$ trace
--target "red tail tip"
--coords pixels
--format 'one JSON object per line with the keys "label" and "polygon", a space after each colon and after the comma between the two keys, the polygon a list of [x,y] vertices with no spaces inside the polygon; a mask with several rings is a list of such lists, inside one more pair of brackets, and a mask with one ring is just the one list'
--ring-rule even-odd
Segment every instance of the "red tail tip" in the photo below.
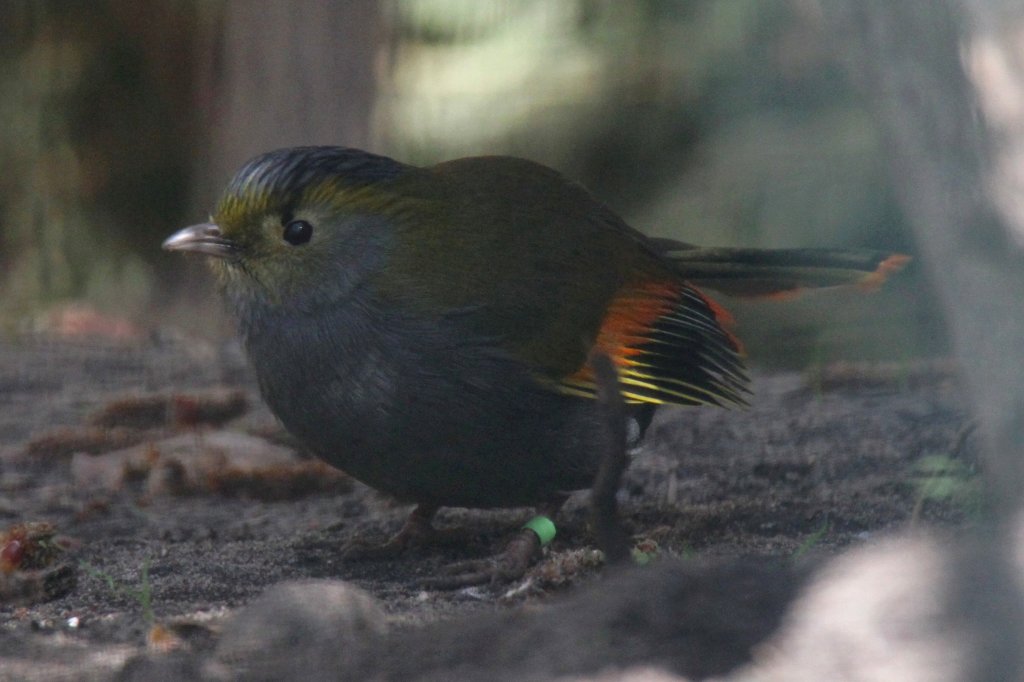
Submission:
{"label": "red tail tip", "polygon": [[911,260],[910,256],[903,254],[892,254],[879,263],[875,271],[869,274],[861,280],[858,284],[861,288],[871,291],[878,290],[889,276],[898,272]]}

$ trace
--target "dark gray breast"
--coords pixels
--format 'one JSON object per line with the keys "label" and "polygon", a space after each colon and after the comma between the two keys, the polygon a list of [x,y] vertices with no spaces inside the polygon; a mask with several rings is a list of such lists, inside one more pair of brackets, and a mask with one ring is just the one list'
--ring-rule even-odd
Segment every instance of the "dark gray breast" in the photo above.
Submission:
{"label": "dark gray breast", "polygon": [[287,428],[322,458],[373,487],[407,500],[462,506],[514,506],[541,502],[560,492],[590,486],[604,430],[597,425],[593,403],[553,393],[536,384],[527,367],[507,355],[494,340],[468,337],[458,314],[429,319],[381,305],[369,287],[357,287],[345,298],[329,305],[282,307],[249,304],[240,324],[265,400]]}

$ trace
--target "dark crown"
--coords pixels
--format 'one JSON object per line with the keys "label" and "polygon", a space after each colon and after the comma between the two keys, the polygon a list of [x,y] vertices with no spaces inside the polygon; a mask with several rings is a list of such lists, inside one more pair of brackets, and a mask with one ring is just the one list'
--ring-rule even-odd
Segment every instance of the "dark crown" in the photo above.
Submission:
{"label": "dark crown", "polygon": [[225,198],[231,197],[237,200],[247,197],[293,197],[307,188],[327,180],[334,180],[350,185],[371,184],[393,178],[407,170],[408,166],[390,158],[352,148],[333,146],[307,146],[278,149],[252,158],[236,173],[225,190]]}

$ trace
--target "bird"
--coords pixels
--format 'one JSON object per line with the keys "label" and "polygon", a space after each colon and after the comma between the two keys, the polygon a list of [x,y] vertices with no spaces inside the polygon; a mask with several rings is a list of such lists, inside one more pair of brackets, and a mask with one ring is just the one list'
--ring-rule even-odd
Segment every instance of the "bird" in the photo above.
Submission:
{"label": "bird", "polygon": [[[853,285],[874,289],[909,260],[904,254],[858,249],[763,249],[708,247],[643,235],[577,182],[540,163],[507,156],[468,157],[420,167],[358,149],[338,146],[305,146],[273,150],[248,160],[229,182],[208,221],[182,229],[164,240],[163,249],[208,255],[228,308],[233,312],[263,398],[284,427],[317,456],[373,488],[416,506],[401,530],[385,547],[399,550],[435,536],[431,520],[440,507],[502,508],[532,506],[542,511],[508,547],[501,575],[518,575],[555,530],[552,519],[570,493],[591,486],[609,433],[593,400],[599,389],[594,370],[595,353],[611,361],[630,424],[630,445],[639,443],[657,407],[664,405],[743,406],[749,391],[744,352],[730,315],[705,289],[741,296],[780,297],[808,288]],[[482,582],[482,574],[474,569],[466,580]]]}

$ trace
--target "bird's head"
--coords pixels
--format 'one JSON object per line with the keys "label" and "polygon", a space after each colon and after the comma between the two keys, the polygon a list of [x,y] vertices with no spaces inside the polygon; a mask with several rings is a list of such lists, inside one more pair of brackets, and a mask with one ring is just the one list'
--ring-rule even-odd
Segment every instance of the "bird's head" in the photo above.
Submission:
{"label": "bird's head", "polygon": [[299,147],[276,150],[253,158],[238,171],[221,196],[210,221],[179,230],[162,243],[165,250],[201,253],[213,257],[213,265],[227,289],[273,301],[300,291],[342,287],[357,273],[345,265],[365,265],[367,242],[375,239],[373,226],[382,223],[396,199],[387,184],[411,168],[392,159],[345,147]]}

